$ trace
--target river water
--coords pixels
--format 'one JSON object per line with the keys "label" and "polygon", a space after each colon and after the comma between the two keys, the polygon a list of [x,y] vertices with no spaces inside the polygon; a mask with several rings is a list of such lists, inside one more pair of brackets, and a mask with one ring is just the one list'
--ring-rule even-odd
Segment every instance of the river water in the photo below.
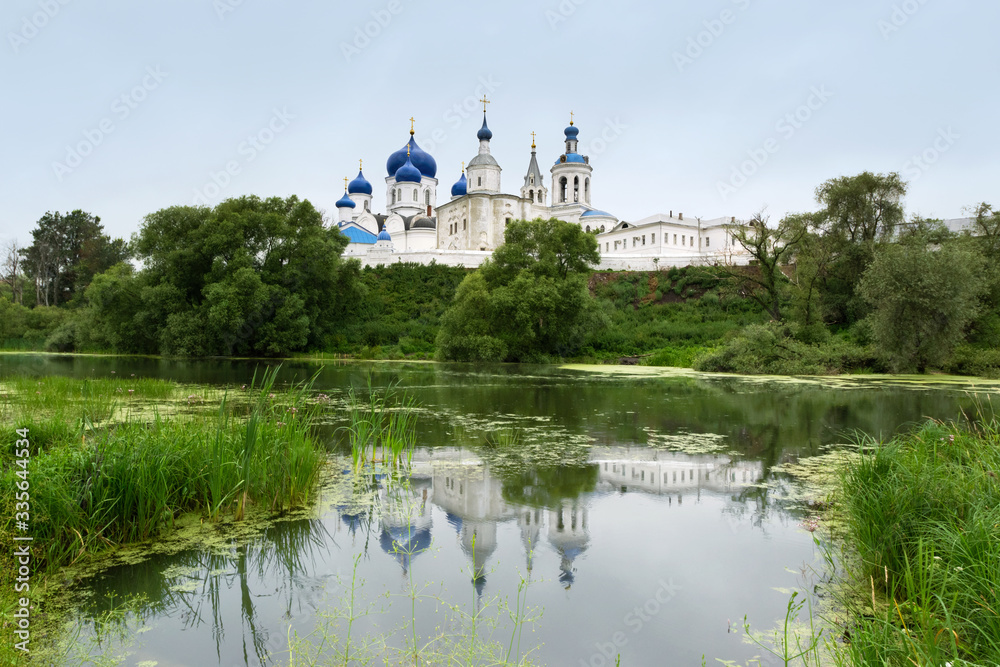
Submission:
{"label": "river water", "polygon": [[[755,629],[772,630],[783,619],[791,590],[812,591],[823,570],[820,550],[801,522],[809,516],[792,480],[779,467],[850,443],[859,431],[885,437],[927,418],[954,419],[975,403],[967,383],[845,378],[785,380],[701,375],[689,372],[595,372],[582,367],[495,366],[378,363],[324,366],[314,388],[333,397],[323,418],[322,436],[334,444],[347,416],[342,406],[349,390],[395,383],[419,405],[417,448],[409,476],[354,475],[337,453],[313,511],[274,522],[254,536],[211,541],[105,570],[77,582],[81,623],[108,606],[108,599],[142,593],[144,602],[127,617],[129,665],[288,665],[296,635],[317,644],[325,627],[329,642],[350,635],[376,655],[442,635],[454,638],[432,646],[465,657],[474,617],[481,648],[489,638],[538,664],[565,666],[636,665],[699,665],[717,658],[744,662],[763,653],[738,632],[745,615]],[[15,355],[0,358],[0,372],[106,377],[112,372],[204,385],[238,386],[251,380],[258,361],[181,362],[144,359]],[[306,379],[321,366],[296,361],[281,367],[284,380]],[[516,434],[517,444],[507,448],[487,445],[501,433]],[[528,621],[511,623],[524,599]]]}

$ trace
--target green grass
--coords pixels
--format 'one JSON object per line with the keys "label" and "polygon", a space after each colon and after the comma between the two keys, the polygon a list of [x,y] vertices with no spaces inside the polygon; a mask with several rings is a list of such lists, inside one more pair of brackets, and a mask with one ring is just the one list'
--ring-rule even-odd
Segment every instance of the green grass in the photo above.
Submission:
{"label": "green grass", "polygon": [[[311,396],[311,382],[280,389],[275,386],[276,368],[262,373],[248,386],[227,394],[203,390],[193,395],[192,388],[157,380],[126,378],[80,380],[58,377],[5,379],[0,386],[0,439],[0,512],[5,519],[0,525],[0,539],[7,547],[0,569],[0,610],[9,624],[14,605],[13,538],[17,484],[27,481],[30,492],[30,528],[33,562],[32,591],[44,590],[57,567],[86,558],[97,558],[123,544],[154,539],[172,527],[181,514],[195,513],[210,521],[227,516],[239,521],[251,505],[266,512],[307,505],[326,456],[323,446],[314,438],[312,426],[318,403]],[[6,640],[0,650],[0,664],[18,664],[20,657]],[[17,465],[18,449],[28,449],[28,465]],[[27,429],[29,445],[19,444],[17,429]],[[44,598],[33,592],[36,609],[45,608]]]}
{"label": "green grass", "polygon": [[917,431],[884,444],[866,442],[871,451],[844,474],[844,501],[847,545],[857,558],[849,562],[850,581],[858,595],[844,600],[849,621],[842,663],[856,665],[1000,665],[1000,430],[1000,423],[993,418],[973,424],[927,422]]}
{"label": "green grass", "polygon": [[414,399],[391,384],[386,389],[377,389],[372,386],[372,377],[369,375],[367,389],[361,397],[352,387],[349,394],[349,426],[344,427],[353,462],[356,469],[375,463],[397,467],[410,463],[416,443],[415,431],[416,416]]}

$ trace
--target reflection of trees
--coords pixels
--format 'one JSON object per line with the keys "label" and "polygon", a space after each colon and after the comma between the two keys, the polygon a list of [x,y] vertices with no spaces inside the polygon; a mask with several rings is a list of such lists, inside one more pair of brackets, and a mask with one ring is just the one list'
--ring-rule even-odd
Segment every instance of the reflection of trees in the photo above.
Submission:
{"label": "reflection of trees", "polygon": [[502,484],[502,497],[508,503],[530,507],[555,508],[561,506],[563,500],[573,500],[583,494],[595,491],[598,479],[599,470],[596,464],[579,467],[566,466],[543,468],[533,468],[509,471],[500,475]]}
{"label": "reflection of trees", "polygon": [[123,593],[142,596],[144,615],[156,616],[179,608],[185,630],[210,625],[219,661],[226,632],[221,602],[223,589],[237,587],[240,593],[241,640],[246,664],[266,664],[268,632],[258,621],[258,602],[260,598],[283,597],[286,618],[291,618],[305,607],[315,608],[317,601],[301,598],[300,594],[316,587],[303,586],[305,578],[312,572],[333,539],[319,520],[279,521],[265,528],[260,536],[247,543],[240,543],[237,539],[223,540],[207,551],[203,542],[193,545],[193,550],[174,555],[155,555],[140,563],[112,568],[87,584],[93,594],[81,612],[92,620],[113,609],[115,596],[120,598]]}

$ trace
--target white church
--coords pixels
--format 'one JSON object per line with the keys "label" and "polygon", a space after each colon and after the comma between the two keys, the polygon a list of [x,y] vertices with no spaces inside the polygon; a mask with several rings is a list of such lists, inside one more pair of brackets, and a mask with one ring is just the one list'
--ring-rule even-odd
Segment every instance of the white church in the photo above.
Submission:
{"label": "white church", "polygon": [[678,266],[747,262],[746,253],[732,241],[728,230],[737,219],[728,217],[705,220],[680,213],[657,214],[634,222],[624,221],[592,205],[593,169],[588,156],[578,153],[579,128],[572,119],[565,131],[565,150],[549,169],[551,190],[537,160],[534,133],[527,170],[518,194],[505,194],[502,186],[501,167],[491,153],[492,132],[487,125],[484,99],[484,121],[477,134],[479,149],[451,188],[449,201],[438,201],[437,162],[416,144],[412,117],[409,142],[389,156],[386,166],[386,214],[372,211],[373,187],[360,169],[356,178],[347,184],[344,196],[336,203],[339,230],[351,240],[344,256],[359,258],[363,265],[374,266],[400,262],[435,263],[476,268],[504,241],[504,229],[511,221],[520,219],[555,218],[578,225],[596,235],[602,257],[598,268],[605,270],[648,270]]}

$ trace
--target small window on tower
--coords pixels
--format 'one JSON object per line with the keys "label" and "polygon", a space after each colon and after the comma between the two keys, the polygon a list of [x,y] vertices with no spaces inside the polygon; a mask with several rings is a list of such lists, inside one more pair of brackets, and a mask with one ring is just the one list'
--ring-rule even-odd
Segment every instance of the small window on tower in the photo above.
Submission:
{"label": "small window on tower", "polygon": [[708,247],[710,246],[710,239],[711,238],[707,237],[705,239],[705,246]]}
{"label": "small window on tower", "polygon": [[673,245],[677,245],[677,234],[674,234],[673,237]]}
{"label": "small window on tower", "polygon": [[482,186],[482,177],[478,177],[477,180],[478,186]]}
{"label": "small window on tower", "polygon": [[418,191],[419,190],[415,189],[413,191],[413,201],[418,201]]}
{"label": "small window on tower", "polygon": [[467,229],[467,219],[463,219],[463,230]]}
{"label": "small window on tower", "polygon": [[651,244],[655,244],[655,234],[651,234],[650,242]]}

